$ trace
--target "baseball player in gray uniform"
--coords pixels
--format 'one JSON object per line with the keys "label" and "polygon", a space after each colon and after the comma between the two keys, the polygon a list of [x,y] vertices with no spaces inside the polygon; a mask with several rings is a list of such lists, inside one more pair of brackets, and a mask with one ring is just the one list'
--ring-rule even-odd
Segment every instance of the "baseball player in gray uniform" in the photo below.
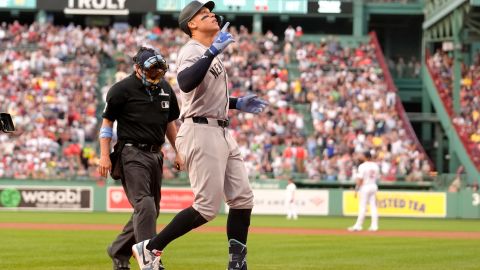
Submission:
{"label": "baseball player in gray uniform", "polygon": [[247,252],[246,244],[251,213],[253,206],[253,195],[244,163],[237,144],[228,130],[228,110],[233,109],[256,114],[263,111],[268,104],[253,94],[238,98],[229,97],[227,72],[222,62],[217,56],[234,40],[231,34],[227,32],[228,21],[220,31],[221,18],[212,13],[215,4],[211,1],[204,3],[192,1],[179,14],[179,27],[192,38],[181,48],[177,60],[177,78],[181,91],[182,106],[180,118],[183,122],[178,132],[175,144],[179,153],[183,160],[179,167],[188,171],[192,189],[195,196],[193,205],[183,210],[154,238],[133,245],[132,249],[141,269],[164,269],[160,261],[160,256],[167,245],[175,239],[215,218],[224,199],[230,208],[226,227],[229,246],[229,257],[228,270],[247,270],[246,256]]}

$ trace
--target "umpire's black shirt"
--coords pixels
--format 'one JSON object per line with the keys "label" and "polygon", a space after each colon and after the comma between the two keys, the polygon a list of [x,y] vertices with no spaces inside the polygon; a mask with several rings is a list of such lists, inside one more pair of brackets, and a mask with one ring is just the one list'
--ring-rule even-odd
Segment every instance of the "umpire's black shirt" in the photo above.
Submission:
{"label": "umpire's black shirt", "polygon": [[107,104],[102,117],[112,121],[117,121],[117,134],[119,140],[140,143],[162,145],[165,141],[165,134],[168,123],[179,118],[179,109],[176,97],[174,92],[170,85],[163,79],[156,90],[148,91],[139,78],[134,75],[134,73],[113,85],[108,92],[106,99]]}

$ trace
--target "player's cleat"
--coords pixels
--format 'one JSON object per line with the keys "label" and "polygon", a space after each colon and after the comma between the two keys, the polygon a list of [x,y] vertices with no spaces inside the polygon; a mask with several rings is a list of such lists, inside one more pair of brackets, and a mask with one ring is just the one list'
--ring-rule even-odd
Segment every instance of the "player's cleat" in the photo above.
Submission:
{"label": "player's cleat", "polygon": [[164,268],[160,257],[162,252],[157,250],[150,251],[146,247],[150,240],[146,240],[136,244],[132,246],[133,255],[137,261],[141,270],[164,270]]}
{"label": "player's cleat", "polygon": [[371,227],[367,230],[373,232],[374,232],[378,231],[378,227]]}
{"label": "player's cleat", "polygon": [[358,227],[352,226],[351,228],[350,226],[347,230],[351,232],[360,231],[363,229]]}
{"label": "player's cleat", "polygon": [[247,270],[247,264],[246,259],[247,249],[246,245],[245,245],[238,241],[234,239],[230,239],[229,242],[229,262],[227,270]]}
{"label": "player's cleat", "polygon": [[113,266],[113,270],[130,270],[130,264],[128,260],[122,260],[118,258],[115,258],[112,253],[112,246],[108,246],[107,251],[107,252],[109,256],[112,260]]}

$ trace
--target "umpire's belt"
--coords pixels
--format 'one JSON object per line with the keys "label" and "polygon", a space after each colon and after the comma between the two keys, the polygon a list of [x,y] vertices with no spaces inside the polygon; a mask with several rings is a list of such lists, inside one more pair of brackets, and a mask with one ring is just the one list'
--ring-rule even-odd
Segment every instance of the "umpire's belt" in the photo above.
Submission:
{"label": "umpire's belt", "polygon": [[210,125],[215,126],[219,126],[224,128],[229,126],[229,120],[224,120],[211,118],[201,117],[193,117],[189,118],[185,118],[184,120],[184,123],[193,123]]}
{"label": "umpire's belt", "polygon": [[128,142],[124,144],[126,145],[124,146],[133,146],[141,150],[149,152],[156,153],[160,152],[161,147],[160,145],[152,144],[145,144],[132,142]]}

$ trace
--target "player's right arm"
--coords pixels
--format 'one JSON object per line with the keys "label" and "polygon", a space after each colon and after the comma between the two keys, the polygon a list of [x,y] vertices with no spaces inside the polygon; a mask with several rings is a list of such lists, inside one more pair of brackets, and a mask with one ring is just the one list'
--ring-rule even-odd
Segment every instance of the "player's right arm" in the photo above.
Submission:
{"label": "player's right arm", "polygon": [[194,64],[178,73],[177,78],[178,84],[182,92],[188,93],[195,89],[203,80],[208,71],[209,68],[214,58],[214,56],[208,51],[199,59]]}
{"label": "player's right arm", "polygon": [[194,54],[194,46],[190,46],[186,48],[182,49],[182,53],[186,54],[185,61],[179,65],[179,70],[177,77],[178,85],[183,92],[188,93],[195,89],[203,80],[214,58],[224,50],[230,43],[234,42],[233,37],[227,31],[229,23],[227,22],[220,32],[216,36],[212,44],[199,58],[192,62],[189,54],[192,54],[187,50],[191,50]]}

